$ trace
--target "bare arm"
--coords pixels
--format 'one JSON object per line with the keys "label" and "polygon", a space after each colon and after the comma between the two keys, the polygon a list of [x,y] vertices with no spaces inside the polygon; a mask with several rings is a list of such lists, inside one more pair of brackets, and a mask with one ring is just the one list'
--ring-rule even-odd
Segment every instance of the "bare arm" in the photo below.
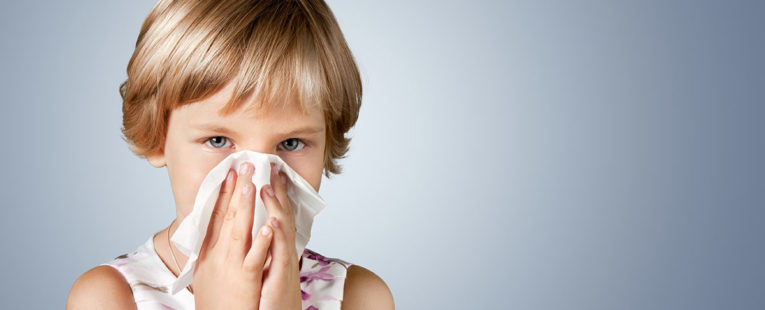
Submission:
{"label": "bare arm", "polygon": [[86,272],[77,279],[73,285],[70,291],[66,306],[67,310],[94,309],[136,309],[136,305],[133,298],[132,291],[123,276],[114,268],[107,266],[98,266]]}
{"label": "bare arm", "polygon": [[392,294],[384,281],[372,272],[360,266],[352,265],[348,270],[345,283],[343,300],[342,305],[342,310],[369,309],[376,309],[385,310],[394,309],[394,304]]}

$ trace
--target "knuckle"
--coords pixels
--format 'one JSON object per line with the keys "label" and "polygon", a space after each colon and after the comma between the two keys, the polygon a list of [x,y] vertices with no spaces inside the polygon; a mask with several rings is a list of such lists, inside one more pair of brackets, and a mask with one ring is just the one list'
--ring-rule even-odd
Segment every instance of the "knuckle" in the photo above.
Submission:
{"label": "knuckle", "polygon": [[230,237],[232,241],[242,241],[243,239],[241,231],[240,231],[237,229],[232,229],[231,235]]}
{"label": "knuckle", "polygon": [[251,263],[247,262],[242,265],[242,270],[247,273],[252,274],[257,274],[261,271],[260,270],[256,265],[256,264]]}
{"label": "knuckle", "polygon": [[272,266],[276,268],[285,269],[286,269],[290,267],[290,260],[285,257],[280,258],[282,259],[276,259],[272,262]]}
{"label": "knuckle", "polygon": [[276,196],[279,201],[282,208],[287,209],[291,209],[291,202],[289,199],[287,194],[285,193],[280,193],[280,194]]}
{"label": "knuckle", "polygon": [[237,210],[234,208],[229,208],[226,213],[225,218],[226,221],[230,221],[234,219],[235,218],[237,214]]}
{"label": "knuckle", "polygon": [[282,220],[288,227],[292,228],[295,227],[295,221],[294,217],[286,217]]}
{"label": "knuckle", "polygon": [[225,214],[224,215],[224,210],[221,209],[223,208],[217,207],[212,211],[212,213],[211,217],[214,218],[222,218]]}
{"label": "knuckle", "polygon": [[286,207],[281,209],[280,212],[280,220],[284,221],[286,225],[287,223],[292,224],[294,221],[294,215],[290,207]]}
{"label": "knuckle", "polygon": [[286,202],[284,205],[284,207],[285,213],[291,216],[294,216],[294,212],[293,208],[289,202],[289,200],[285,198]]}
{"label": "knuckle", "polygon": [[269,216],[272,217],[280,219],[284,217],[284,213],[282,209],[281,211],[281,208],[277,207],[270,210],[269,211]]}

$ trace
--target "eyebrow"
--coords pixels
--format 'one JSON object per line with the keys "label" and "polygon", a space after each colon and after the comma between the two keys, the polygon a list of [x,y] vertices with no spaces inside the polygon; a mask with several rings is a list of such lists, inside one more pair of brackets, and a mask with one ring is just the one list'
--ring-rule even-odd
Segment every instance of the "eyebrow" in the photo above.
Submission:
{"label": "eyebrow", "polygon": [[[285,136],[289,136],[305,134],[305,135],[314,134],[321,132],[325,128],[319,127],[315,127],[307,126],[303,127],[297,128],[288,132],[282,133],[278,133],[278,135]],[[203,130],[215,132],[220,133],[224,135],[231,136],[235,135],[235,133],[229,129],[215,124],[201,124],[193,127]]]}

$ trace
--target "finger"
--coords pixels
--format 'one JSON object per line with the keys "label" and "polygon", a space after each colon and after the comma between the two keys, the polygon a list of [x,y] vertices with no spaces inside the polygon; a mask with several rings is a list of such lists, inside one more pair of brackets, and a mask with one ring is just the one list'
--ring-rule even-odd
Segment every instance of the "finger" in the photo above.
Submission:
{"label": "finger", "polygon": [[271,246],[271,259],[268,271],[270,278],[279,279],[283,280],[288,279],[288,275],[292,273],[298,272],[298,263],[295,245],[294,234],[277,219],[273,217],[269,219],[268,223],[273,229],[273,240]]}
{"label": "finger", "polygon": [[[234,231],[236,226],[236,220],[240,212],[243,212],[242,208],[243,200],[248,200],[247,196],[253,196],[254,188],[251,181],[253,170],[252,164],[248,163],[242,163],[239,168],[237,181],[229,203],[229,206],[224,218],[219,236],[221,239],[218,243],[228,250],[234,245],[239,244],[238,248],[243,249],[242,243],[245,236]],[[246,188],[247,192],[243,193]]]}
{"label": "finger", "polygon": [[254,172],[254,166],[250,163],[244,163],[241,167],[240,180],[241,185],[239,194],[234,196],[230,207],[235,208],[237,211],[232,224],[232,228],[230,234],[231,245],[229,248],[230,255],[238,261],[242,261],[247,252],[250,247],[254,205],[256,188],[252,182],[252,176]]}
{"label": "finger", "polygon": [[[267,184],[263,186],[260,194],[269,217],[276,218],[280,220],[280,224],[287,222],[289,216],[286,212],[284,208],[279,200],[276,196],[276,193],[274,188],[271,184]],[[278,226],[273,228],[279,228]]]}
{"label": "finger", "polygon": [[[269,277],[273,277],[274,275],[278,278],[286,277],[286,272],[296,271],[291,269],[297,269],[297,255],[295,247],[295,237],[294,220],[286,190],[286,176],[284,177],[273,168],[271,178],[271,184],[264,185],[261,194],[266,209],[270,217],[267,222],[273,229],[274,236],[271,247],[271,260],[269,270]],[[277,198],[281,195],[281,199]]]}
{"label": "finger", "polygon": [[[272,168],[271,181],[271,185],[265,185],[262,191],[262,197],[268,213],[273,219],[272,225],[276,231],[274,239],[276,243],[272,250],[279,255],[292,255],[294,252],[295,224],[294,217],[286,189],[286,176]],[[283,242],[286,246],[280,246]],[[284,234],[279,234],[280,230]]]}
{"label": "finger", "polygon": [[221,186],[221,189],[215,206],[212,212],[205,239],[203,242],[203,248],[213,248],[217,242],[222,224],[224,218],[236,183],[236,174],[233,169],[229,169],[226,178]]}
{"label": "finger", "polygon": [[[288,184],[286,175],[282,172],[272,170],[271,181],[270,183],[273,187],[273,191],[278,203],[279,211],[274,211],[273,215],[279,219],[280,223],[285,225],[285,229],[292,231],[293,238],[296,230],[294,214],[294,210],[289,199],[287,190]],[[270,210],[268,214],[272,214]]]}
{"label": "finger", "polygon": [[278,172],[272,164],[270,178],[270,183],[263,186],[260,192],[267,214],[271,217],[283,218],[286,216],[283,209],[277,197],[276,199],[276,194],[274,186],[278,181]]}
{"label": "finger", "polygon": [[238,210],[232,231],[231,240],[234,242],[230,248],[232,256],[238,261],[242,261],[250,248],[252,240],[252,229],[254,217],[255,194],[257,189],[252,181],[252,176],[255,168],[250,164],[247,164],[247,179],[242,181],[242,188],[241,195],[237,196],[238,200],[234,205]]}
{"label": "finger", "polygon": [[294,211],[288,196],[287,189],[287,179],[286,175],[282,172],[278,172],[272,176],[272,180],[271,184],[274,185],[274,192],[276,197],[279,202],[285,217],[280,219],[283,223],[287,224],[291,228],[295,229],[294,216]]}
{"label": "finger", "polygon": [[264,225],[259,229],[258,233],[252,243],[252,245],[244,259],[243,264],[243,269],[248,272],[258,273],[258,275],[262,275],[262,271],[266,263],[269,251],[269,247],[272,241],[273,233],[273,229],[268,225]]}

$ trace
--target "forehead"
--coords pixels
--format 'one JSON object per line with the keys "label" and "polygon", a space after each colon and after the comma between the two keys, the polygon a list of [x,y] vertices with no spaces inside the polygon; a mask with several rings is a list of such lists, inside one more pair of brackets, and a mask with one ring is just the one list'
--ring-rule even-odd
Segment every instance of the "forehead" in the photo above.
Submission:
{"label": "forehead", "polygon": [[282,127],[292,124],[299,124],[324,125],[324,119],[321,107],[317,104],[301,104],[293,95],[273,96],[271,101],[262,101],[255,98],[248,98],[239,102],[233,102],[231,99],[234,93],[235,83],[229,83],[219,91],[204,99],[183,105],[175,110],[183,114],[183,118],[192,121],[199,121],[240,122],[255,121],[260,122],[275,123]]}

